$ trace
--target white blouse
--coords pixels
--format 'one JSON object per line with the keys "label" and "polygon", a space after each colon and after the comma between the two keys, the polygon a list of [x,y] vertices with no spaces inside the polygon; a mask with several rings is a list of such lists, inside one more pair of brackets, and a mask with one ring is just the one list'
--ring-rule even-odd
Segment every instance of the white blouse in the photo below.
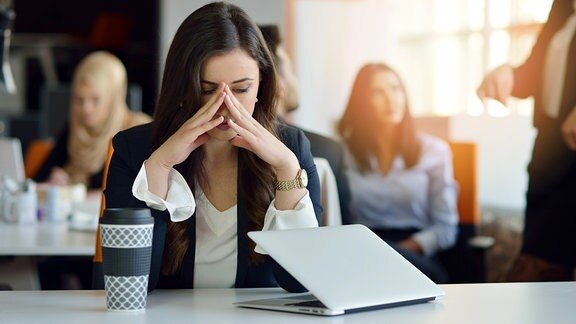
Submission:
{"label": "white blouse", "polygon": [[221,212],[212,205],[200,188],[196,191],[197,203],[196,226],[196,243],[194,277],[194,288],[229,288],[234,287],[237,264],[237,205]]}
{"label": "white blouse", "polygon": [[[133,196],[146,203],[148,207],[161,211],[168,210],[171,221],[178,222],[186,220],[196,212],[196,248],[195,255],[194,288],[229,288],[234,286],[236,274],[237,258],[237,205],[221,212],[216,209],[210,202],[199,187],[194,195],[183,176],[174,169],[170,170],[168,182],[168,192],[165,200],[148,191],[148,183],[146,174],[144,162],[133,184],[132,190]],[[275,199],[271,202],[265,216],[263,230],[275,230],[318,226],[312,202],[308,192],[298,203],[294,210],[276,210],[275,205]],[[268,254],[257,245],[255,251],[262,254]]]}

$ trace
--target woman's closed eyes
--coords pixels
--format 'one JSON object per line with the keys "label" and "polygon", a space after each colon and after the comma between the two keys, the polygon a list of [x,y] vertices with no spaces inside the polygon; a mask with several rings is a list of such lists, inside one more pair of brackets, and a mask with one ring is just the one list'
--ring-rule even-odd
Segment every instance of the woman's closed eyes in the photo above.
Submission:
{"label": "woman's closed eyes", "polygon": [[[231,91],[236,94],[242,94],[248,92],[248,91],[250,88],[250,86],[246,86],[248,87],[238,88],[232,88]],[[213,88],[215,89],[203,89],[201,93],[202,93],[203,96],[205,96],[213,94],[215,92],[217,88]]]}

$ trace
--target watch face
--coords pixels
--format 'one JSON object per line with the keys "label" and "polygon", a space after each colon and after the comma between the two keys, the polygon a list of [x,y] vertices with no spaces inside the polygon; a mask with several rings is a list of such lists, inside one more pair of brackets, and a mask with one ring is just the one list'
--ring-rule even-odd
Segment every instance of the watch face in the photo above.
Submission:
{"label": "watch face", "polygon": [[308,183],[308,177],[307,172],[304,168],[303,170],[302,168],[300,176],[301,182],[303,186],[303,187],[307,187]]}

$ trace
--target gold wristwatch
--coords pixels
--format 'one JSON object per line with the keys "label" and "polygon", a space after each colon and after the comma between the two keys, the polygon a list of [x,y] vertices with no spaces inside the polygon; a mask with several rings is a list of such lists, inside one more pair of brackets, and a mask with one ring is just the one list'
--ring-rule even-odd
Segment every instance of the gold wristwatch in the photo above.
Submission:
{"label": "gold wristwatch", "polygon": [[300,169],[297,174],[295,179],[286,181],[276,181],[275,185],[275,189],[278,191],[287,191],[295,189],[307,188],[306,187],[308,183],[308,178],[307,173],[305,169]]}

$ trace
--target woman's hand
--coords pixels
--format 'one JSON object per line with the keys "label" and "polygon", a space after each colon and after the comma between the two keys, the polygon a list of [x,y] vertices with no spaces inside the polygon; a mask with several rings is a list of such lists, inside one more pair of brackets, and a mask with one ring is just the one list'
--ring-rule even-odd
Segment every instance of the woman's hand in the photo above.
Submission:
{"label": "woman's hand", "polygon": [[220,124],[224,121],[223,117],[212,119],[222,104],[225,97],[224,87],[224,83],[221,83],[212,96],[204,106],[198,110],[196,114],[189,119],[150,156],[149,162],[162,167],[168,170],[187,159],[191,152],[208,141],[209,137],[206,133]]}
{"label": "woman's hand", "polygon": [[230,141],[232,145],[246,149],[256,154],[263,160],[272,166],[276,172],[277,178],[284,180],[293,179],[300,168],[299,163],[294,153],[277,138],[267,130],[257,121],[252,116],[241,104],[230,90],[227,85],[224,90],[226,94],[224,101],[232,117],[227,123],[238,135]]}
{"label": "woman's hand", "polygon": [[508,100],[511,95],[514,84],[514,77],[513,68],[509,65],[505,64],[488,73],[477,90],[477,94],[480,99],[491,98],[496,99],[506,106]]}
{"label": "woman's hand", "polygon": [[409,238],[398,242],[398,245],[405,249],[413,252],[419,254],[423,254],[423,250],[419,243],[415,240],[413,238]]}
{"label": "woman's hand", "polygon": [[68,173],[63,169],[58,167],[54,167],[51,172],[49,177],[47,181],[47,183],[54,185],[65,186],[69,184],[70,183],[70,179]]}
{"label": "woman's hand", "polygon": [[164,199],[166,198],[168,190],[168,175],[172,167],[184,161],[190,154],[194,150],[208,141],[209,137],[206,133],[223,122],[223,117],[213,118],[215,114],[221,106],[226,95],[223,91],[224,85],[222,82],[213,95],[203,107],[198,110],[196,114],[189,119],[165,142],[157,149],[156,149],[145,163],[146,173],[148,181],[148,190],[152,193]]}

